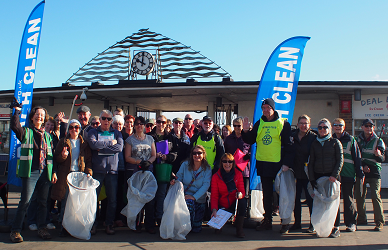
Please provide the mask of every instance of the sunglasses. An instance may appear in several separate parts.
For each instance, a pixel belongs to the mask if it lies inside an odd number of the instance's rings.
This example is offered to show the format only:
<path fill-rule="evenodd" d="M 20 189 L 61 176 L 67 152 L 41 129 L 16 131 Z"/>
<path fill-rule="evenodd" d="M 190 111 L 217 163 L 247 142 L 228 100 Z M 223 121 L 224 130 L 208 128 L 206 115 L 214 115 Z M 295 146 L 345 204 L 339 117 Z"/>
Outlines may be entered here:
<path fill-rule="evenodd" d="M 241 127 L 241 125 L 233 125 L 233 127 Z"/>
<path fill-rule="evenodd" d="M 194 157 L 195 156 L 201 155 L 204 153 L 199 151 L 197 152 L 193 152 Z"/>
<path fill-rule="evenodd" d="M 178 125 L 179 124 L 184 124 L 181 122 L 175 121 L 177 122 L 173 122 Z"/>
<path fill-rule="evenodd" d="M 92 122 L 91 125 L 94 126 L 99 126 L 101 124 L 98 122 Z"/>
<path fill-rule="evenodd" d="M 345 125 L 342 124 L 333 124 L 333 126 L 338 127 L 338 126 L 341 127 Z"/>
<path fill-rule="evenodd" d="M 141 125 L 142 126 L 145 124 L 143 123 L 135 123 L 135 126 Z"/>
<path fill-rule="evenodd" d="M 156 123 L 161 124 L 166 124 L 168 122 L 165 121 L 157 120 Z"/>
<path fill-rule="evenodd" d="M 154 126 L 151 124 L 147 124 L 146 127 L 148 128 Z M 140 123 L 139 122 L 139 124 L 140 124 Z M 143 125 L 143 124 L 142 123 L 142 125 Z"/>
<path fill-rule="evenodd" d="M 193 120 L 193 118 L 185 118 L 185 120 Z"/>
<path fill-rule="evenodd" d="M 74 130 L 72 129 L 79 130 L 80 128 L 80 126 L 74 126 L 70 125 L 69 128 L 69 130 Z"/>
<path fill-rule="evenodd" d="M 203 122 L 204 125 L 210 125 L 212 123 L 210 122 Z"/>
<path fill-rule="evenodd" d="M 369 128 L 373 127 L 373 125 L 364 125 L 364 127 Z"/>
<path fill-rule="evenodd" d="M 318 130 L 321 130 L 326 129 L 324 130 L 328 129 L 328 126 L 318 126 Z"/>
<path fill-rule="evenodd" d="M 102 120 L 106 120 L 111 121 L 113 119 L 110 117 L 101 117 Z"/>
<path fill-rule="evenodd" d="M 230 160 L 223 160 L 220 162 L 225 163 L 233 164 L 232 163 L 234 162 Z"/>
<path fill-rule="evenodd" d="M 195 127 L 200 128 L 201 128 L 201 125 L 198 125 Z"/>

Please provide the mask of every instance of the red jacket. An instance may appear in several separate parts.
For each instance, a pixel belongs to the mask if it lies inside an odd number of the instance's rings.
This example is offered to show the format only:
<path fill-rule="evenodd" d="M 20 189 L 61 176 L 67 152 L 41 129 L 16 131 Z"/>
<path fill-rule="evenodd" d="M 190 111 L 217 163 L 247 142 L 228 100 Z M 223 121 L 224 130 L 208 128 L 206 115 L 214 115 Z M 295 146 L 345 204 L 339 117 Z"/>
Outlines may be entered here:
<path fill-rule="evenodd" d="M 226 185 L 222 178 L 221 174 L 221 170 L 219 170 L 212 176 L 211 187 L 211 210 L 215 209 L 224 208 L 228 209 L 236 200 L 236 190 L 229 193 Z M 234 168 L 232 171 L 235 171 L 234 181 L 236 185 L 238 192 L 241 192 L 244 196 L 245 192 L 243 178 L 242 173 Z"/>

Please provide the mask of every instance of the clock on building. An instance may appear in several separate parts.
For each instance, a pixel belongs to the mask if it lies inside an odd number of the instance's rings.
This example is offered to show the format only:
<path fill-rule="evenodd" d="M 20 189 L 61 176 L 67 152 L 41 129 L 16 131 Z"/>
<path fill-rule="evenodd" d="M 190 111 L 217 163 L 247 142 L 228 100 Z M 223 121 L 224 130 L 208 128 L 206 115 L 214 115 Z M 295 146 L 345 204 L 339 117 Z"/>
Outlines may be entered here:
<path fill-rule="evenodd" d="M 147 75 L 151 73 L 154 69 L 155 65 L 155 61 L 153 55 L 148 52 L 144 51 L 141 51 L 135 55 L 132 61 L 132 71 L 137 74 L 143 75 Z"/>

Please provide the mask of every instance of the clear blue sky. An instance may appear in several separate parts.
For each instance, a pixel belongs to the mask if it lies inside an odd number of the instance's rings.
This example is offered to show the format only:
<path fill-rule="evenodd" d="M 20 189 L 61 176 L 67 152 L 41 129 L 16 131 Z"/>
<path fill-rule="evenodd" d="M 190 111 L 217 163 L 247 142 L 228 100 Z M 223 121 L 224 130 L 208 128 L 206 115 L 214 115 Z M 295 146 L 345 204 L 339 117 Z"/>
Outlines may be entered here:
<path fill-rule="evenodd" d="M 108 1 L 96 0 L 68 0 L 64 1 L 46 0 L 42 33 L 34 87 L 50 87 L 59 86 L 81 67 L 92 58 L 110 46 L 142 28 L 146 28 L 186 44 L 214 61 L 230 73 L 235 81 L 251 81 L 260 80 L 263 69 L 268 58 L 277 45 L 286 39 L 295 36 L 310 36 L 311 40 L 307 42 L 299 80 L 354 80 L 358 81 L 381 80 L 388 80 L 388 52 L 387 47 L 388 1 L 313 1 L 309 0 L 305 1 L 207 1 L 138 1 L 112 0 Z M 0 28 L 0 58 L 1 90 L 14 89 L 19 48 L 23 30 L 28 16 L 39 0 L 15 0 L 13 1 L 1 1 L 0 16 L 1 23 Z"/>

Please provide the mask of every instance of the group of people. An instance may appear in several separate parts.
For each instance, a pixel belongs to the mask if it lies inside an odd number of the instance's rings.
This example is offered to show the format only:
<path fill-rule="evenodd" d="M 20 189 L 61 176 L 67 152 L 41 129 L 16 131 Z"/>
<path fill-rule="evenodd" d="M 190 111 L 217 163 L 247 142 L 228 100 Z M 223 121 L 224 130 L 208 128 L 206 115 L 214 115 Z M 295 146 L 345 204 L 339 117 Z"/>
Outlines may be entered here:
<path fill-rule="evenodd" d="M 357 225 L 367 225 L 367 220 L 365 208 L 366 184 L 370 184 L 374 215 L 375 231 L 381 231 L 385 222 L 380 194 L 381 184 L 381 164 L 385 159 L 385 145 L 382 139 L 378 137 L 374 131 L 375 125 L 371 119 L 365 119 L 362 123 L 362 133 L 355 138 L 345 131 L 345 121 L 340 118 L 334 119 L 333 124 L 325 117 L 318 122 L 318 132 L 310 130 L 311 120 L 309 116 L 303 115 L 298 118 L 297 130 L 292 131 L 287 120 L 280 118 L 275 109 L 275 101 L 270 98 L 263 101 L 262 106 L 263 116 L 252 126 L 247 118 L 244 119 L 242 137 L 244 141 L 250 144 L 256 143 L 257 147 L 256 156 L 256 162 L 257 172 L 261 179 L 263 195 L 263 203 L 265 212 L 264 219 L 261 224 L 257 226 L 256 230 L 272 230 L 273 194 L 273 183 L 278 171 L 293 171 L 296 181 L 296 197 L 294 211 L 294 225 L 282 224 L 280 232 L 284 234 L 292 230 L 301 230 L 301 195 L 304 190 L 308 207 L 311 215 L 313 208 L 313 198 L 308 191 L 308 185 L 317 190 L 317 181 L 320 177 L 327 176 L 331 182 L 340 181 L 342 196 L 344 200 L 344 220 L 347 232 L 355 232 Z M 340 218 L 339 209 L 330 237 L 336 238 L 340 236 Z M 306 232 L 312 233 L 316 230 L 311 223 Z M 356 197 L 356 206 L 354 201 Z"/>
<path fill-rule="evenodd" d="M 108 235 L 115 234 L 115 227 L 125 226 L 125 219 L 120 212 L 126 205 L 125 195 L 128 187 L 127 180 L 139 170 L 152 172 L 166 165 L 171 165 L 171 176 L 169 181 L 162 181 L 155 175 L 158 185 L 155 198 L 145 204 L 136 224 L 136 232 L 142 232 L 142 223 L 149 234 L 156 234 L 155 226 L 160 225 L 163 214 L 163 205 L 169 185 L 173 185 L 178 181 L 182 182 L 193 233 L 200 233 L 205 216 L 214 217 L 220 208 L 236 214 L 236 237 L 244 238 L 243 225 L 249 203 L 249 184 L 250 162 L 244 168 L 236 167 L 235 154 L 240 150 L 246 162 L 250 159 L 250 145 L 257 143 L 256 160 L 257 173 L 261 178 L 265 214 L 264 219 L 255 229 L 262 230 L 272 229 L 273 193 L 274 179 L 279 170 L 286 171 L 293 169 L 296 180 L 295 224 L 291 226 L 282 224 L 282 233 L 301 228 L 301 194 L 304 189 L 311 214 L 312 200 L 307 191 L 308 183 L 316 188 L 316 180 L 322 176 L 330 176 L 330 181 L 341 180 L 345 205 L 344 210 L 347 229 L 355 231 L 355 224 L 366 223 L 365 205 L 366 183 L 370 183 L 375 214 L 376 231 L 382 229 L 384 221 L 380 191 L 380 177 L 381 163 L 384 159 L 385 145 L 375 134 L 373 120 L 364 121 L 362 134 L 355 139 L 344 131 L 345 125 L 343 119 L 335 119 L 333 126 L 335 134 L 331 134 L 331 123 L 323 118 L 318 125 L 318 135 L 310 129 L 310 119 L 306 114 L 298 118 L 298 130 L 293 132 L 287 120 L 280 118 L 275 109 L 275 102 L 270 98 L 262 102 L 263 117 L 253 125 L 247 118 L 237 118 L 232 121 L 233 131 L 229 125 L 217 130 L 212 117 L 206 116 L 201 120 L 195 120 L 189 113 L 183 119 L 178 117 L 171 122 L 172 128 L 168 129 L 168 119 L 162 115 L 153 120 L 139 116 L 125 115 L 121 109 L 116 109 L 113 114 L 108 110 L 102 110 L 99 116 L 92 116 L 89 107 L 83 105 L 77 109 L 78 119 L 68 120 L 62 112 L 51 118 L 43 107 L 34 107 L 29 114 L 29 126 L 21 127 L 19 120 L 21 105 L 15 101 L 10 106 L 16 110 L 11 119 L 11 128 L 21 143 L 20 163 L 18 167 L 18 175 L 22 180 L 22 192 L 10 236 L 12 242 L 22 242 L 23 238 L 20 233 L 25 215 L 30 209 L 35 209 L 37 233 L 43 239 L 51 239 L 48 229 L 48 204 L 55 202 L 60 210 L 58 221 L 62 222 L 69 190 L 66 179 L 69 172 L 82 172 L 101 182 L 96 191 L 98 196 L 104 186 L 106 197 L 103 227 Z M 339 235 L 339 215 L 331 235 Z M 353 187 L 356 187 L 358 216 L 353 201 Z M 66 229 L 61 227 L 60 237 L 68 235 Z M 92 235 L 96 234 L 97 219 L 91 230 Z M 309 230 L 313 232 L 314 228 L 310 226 Z"/>

